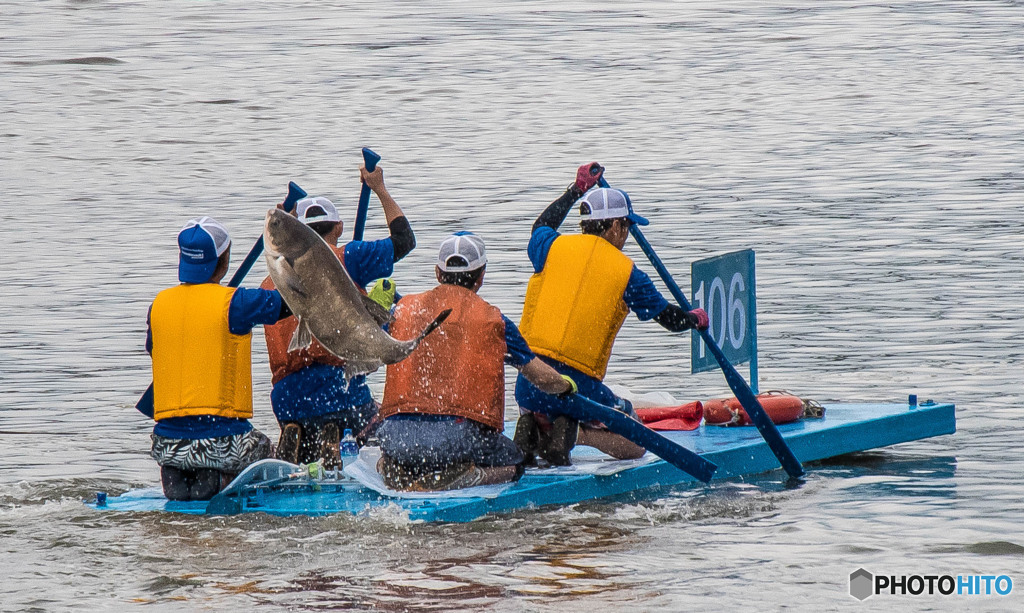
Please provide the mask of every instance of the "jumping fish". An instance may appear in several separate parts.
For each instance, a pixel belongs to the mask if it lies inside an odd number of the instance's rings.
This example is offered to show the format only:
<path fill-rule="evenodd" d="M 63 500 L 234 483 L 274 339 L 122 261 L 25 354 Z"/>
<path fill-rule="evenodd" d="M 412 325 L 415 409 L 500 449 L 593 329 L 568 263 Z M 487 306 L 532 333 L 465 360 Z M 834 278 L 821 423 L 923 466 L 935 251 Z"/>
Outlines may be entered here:
<path fill-rule="evenodd" d="M 381 329 L 381 307 L 360 293 L 334 252 L 316 232 L 291 215 L 279 209 L 272 209 L 267 212 L 264 233 L 265 255 L 270 275 L 278 291 L 298 320 L 298 325 L 289 345 L 288 351 L 309 347 L 314 337 L 329 353 L 346 360 L 345 373 L 347 378 L 376 371 L 383 365 L 397 363 L 405 358 L 417 347 L 424 337 L 438 327 L 450 313 L 450 308 L 443 311 L 415 339 L 403 341 L 393 338 Z"/>

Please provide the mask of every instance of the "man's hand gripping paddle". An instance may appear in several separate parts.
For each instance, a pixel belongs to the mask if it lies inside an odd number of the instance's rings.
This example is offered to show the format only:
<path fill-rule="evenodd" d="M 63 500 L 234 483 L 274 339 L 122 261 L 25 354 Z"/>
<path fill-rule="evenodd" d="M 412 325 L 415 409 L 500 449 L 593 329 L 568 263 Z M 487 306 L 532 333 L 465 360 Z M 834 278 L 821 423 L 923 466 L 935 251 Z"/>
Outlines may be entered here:
<path fill-rule="evenodd" d="M 745 410 L 784 469 L 791 478 L 800 478 L 804 473 L 804 468 L 785 442 L 778 430 L 759 402 L 747 383 L 731 364 L 712 337 L 708 329 L 699 331 L 705 343 L 717 360 L 730 387 Z M 690 304 L 636 224 L 630 226 L 630 232 L 681 307 L 690 312 Z M 600 187 L 610 187 L 603 177 L 599 181 Z"/>
<path fill-rule="evenodd" d="M 257 259 L 262 253 L 264 246 L 264 239 L 262 233 L 229 282 L 227 287 L 238 287 Z M 283 204 L 284 210 L 290 213 L 295 207 L 297 201 L 307 196 L 306 192 L 294 182 L 289 182 L 288 189 L 288 194 Z M 152 418 L 154 413 L 154 390 L 152 382 L 136 404 L 136 408 L 145 415 Z"/>
<path fill-rule="evenodd" d="M 364 182 L 361 188 L 353 234 L 353 241 L 361 241 L 363 237 L 369 202 L 371 191 L 370 187 Z M 381 157 L 368 148 L 363 147 L 362 152 L 366 170 L 372 172 L 376 169 L 376 165 L 380 161 Z"/>

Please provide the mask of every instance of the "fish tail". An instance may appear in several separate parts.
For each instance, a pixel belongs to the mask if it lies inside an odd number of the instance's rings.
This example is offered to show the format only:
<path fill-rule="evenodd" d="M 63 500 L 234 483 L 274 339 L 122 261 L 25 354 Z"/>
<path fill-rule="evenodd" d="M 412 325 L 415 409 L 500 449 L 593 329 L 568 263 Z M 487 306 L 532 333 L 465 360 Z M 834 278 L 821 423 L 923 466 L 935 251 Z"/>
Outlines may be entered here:
<path fill-rule="evenodd" d="M 442 324 L 452 312 L 450 308 L 444 310 L 429 324 L 426 327 L 421 333 L 416 340 L 417 345 L 429 334 Z"/>

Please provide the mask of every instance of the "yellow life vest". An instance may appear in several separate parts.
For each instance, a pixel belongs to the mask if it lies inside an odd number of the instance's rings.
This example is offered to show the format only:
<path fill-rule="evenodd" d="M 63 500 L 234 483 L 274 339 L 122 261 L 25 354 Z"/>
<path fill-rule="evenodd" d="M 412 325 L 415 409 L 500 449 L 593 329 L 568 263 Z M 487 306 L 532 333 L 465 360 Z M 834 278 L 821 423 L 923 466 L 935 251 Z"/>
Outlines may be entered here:
<path fill-rule="evenodd" d="M 556 238 L 551 247 L 542 271 L 532 276 L 528 285 L 520 329 L 534 353 L 555 359 L 599 380 L 604 378 L 615 338 L 629 311 L 623 298 L 633 267 L 632 260 L 603 238 L 592 235 L 566 235 Z"/>
<path fill-rule="evenodd" d="M 236 335 L 229 332 L 228 311 L 235 289 L 212 283 L 184 284 L 160 292 L 153 303 L 150 316 L 154 389 L 154 419 L 158 421 L 166 418 L 208 415 L 247 419 L 252 417 L 251 368 L 251 334 Z"/>

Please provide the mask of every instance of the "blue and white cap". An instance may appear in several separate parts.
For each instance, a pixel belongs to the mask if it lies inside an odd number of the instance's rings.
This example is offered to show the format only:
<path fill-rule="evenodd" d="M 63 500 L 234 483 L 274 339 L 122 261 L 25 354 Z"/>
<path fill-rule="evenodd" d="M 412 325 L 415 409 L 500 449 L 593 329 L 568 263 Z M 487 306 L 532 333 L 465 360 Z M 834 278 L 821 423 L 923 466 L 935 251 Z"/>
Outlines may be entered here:
<path fill-rule="evenodd" d="M 319 196 L 315 197 L 300 199 L 296 204 L 296 215 L 303 223 L 308 224 L 320 222 L 336 222 L 340 221 L 340 217 L 336 207 L 330 200 L 324 197 Z"/>
<path fill-rule="evenodd" d="M 210 280 L 216 268 L 218 259 L 230 245 L 230 235 L 224 226 L 211 217 L 205 216 L 189 220 L 178 234 L 178 242 L 180 254 L 178 275 L 181 282 L 188 283 L 204 283 Z"/>
<path fill-rule="evenodd" d="M 597 188 L 589 191 L 576 202 L 579 208 L 581 220 L 595 220 L 625 218 L 638 225 L 646 226 L 649 222 L 643 217 L 638 215 L 633 211 L 629 197 L 624 191 L 612 188 Z"/>
<path fill-rule="evenodd" d="M 476 270 L 486 265 L 487 259 L 483 240 L 471 232 L 458 232 L 447 238 L 440 244 L 437 267 L 444 272 L 467 272 Z"/>

